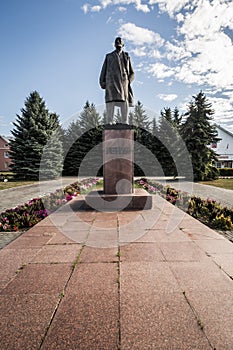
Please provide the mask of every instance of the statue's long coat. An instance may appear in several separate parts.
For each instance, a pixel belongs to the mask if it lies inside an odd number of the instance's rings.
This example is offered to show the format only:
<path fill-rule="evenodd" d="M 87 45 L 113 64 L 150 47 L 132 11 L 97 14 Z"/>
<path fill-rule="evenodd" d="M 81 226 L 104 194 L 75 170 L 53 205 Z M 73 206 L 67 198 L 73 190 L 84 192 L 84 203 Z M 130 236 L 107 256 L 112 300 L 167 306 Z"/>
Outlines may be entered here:
<path fill-rule="evenodd" d="M 128 85 L 133 81 L 134 77 L 134 72 L 131 63 L 130 58 L 127 52 L 122 52 L 120 58 L 116 50 L 106 55 L 105 60 L 103 64 L 99 80 L 101 88 L 105 89 L 105 102 L 120 101 L 124 101 L 128 100 Z"/>

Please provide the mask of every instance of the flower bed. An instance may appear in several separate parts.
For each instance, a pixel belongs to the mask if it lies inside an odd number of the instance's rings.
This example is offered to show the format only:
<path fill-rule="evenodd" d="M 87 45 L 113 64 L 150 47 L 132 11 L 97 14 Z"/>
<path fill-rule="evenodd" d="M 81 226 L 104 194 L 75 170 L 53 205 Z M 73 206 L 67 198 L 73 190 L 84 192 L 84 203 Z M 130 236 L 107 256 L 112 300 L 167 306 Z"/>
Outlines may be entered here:
<path fill-rule="evenodd" d="M 50 214 L 69 201 L 81 193 L 86 192 L 98 182 L 97 178 L 85 179 L 79 182 L 73 183 L 67 186 L 62 189 L 59 189 L 52 193 L 46 194 L 41 197 L 32 199 L 24 204 L 0 213 L 0 232 L 9 232 L 21 230 L 24 230 L 33 226 L 42 220 Z"/>
<path fill-rule="evenodd" d="M 150 182 L 145 178 L 136 181 L 136 185 L 145 189 L 150 193 L 154 194 L 156 193 L 160 195 L 168 201 L 179 208 L 183 210 L 192 216 L 205 224 L 214 229 L 227 230 L 233 230 L 233 211 L 227 207 L 223 207 L 218 203 L 214 200 L 209 199 L 201 199 L 200 197 L 192 196 L 186 192 L 174 189 L 169 186 L 164 186 L 155 182 Z"/>

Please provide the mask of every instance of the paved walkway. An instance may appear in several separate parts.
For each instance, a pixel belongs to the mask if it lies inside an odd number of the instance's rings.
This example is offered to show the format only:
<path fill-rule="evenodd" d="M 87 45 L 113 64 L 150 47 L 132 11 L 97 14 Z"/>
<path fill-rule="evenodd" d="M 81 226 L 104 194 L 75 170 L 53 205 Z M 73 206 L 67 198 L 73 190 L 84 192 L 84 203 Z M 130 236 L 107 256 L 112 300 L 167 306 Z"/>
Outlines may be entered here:
<path fill-rule="evenodd" d="M 79 197 L 73 200 L 16 239 L 0 251 L 0 298 L 1 304 L 0 331 L 0 343 L 3 350 L 120 350 L 233 350 L 232 330 L 233 326 L 233 244 L 223 237 L 173 206 L 157 195 L 153 198 L 153 209 L 145 211 L 106 212 L 78 211 Z"/>
<path fill-rule="evenodd" d="M 175 182 L 177 181 L 167 181 L 166 184 L 169 185 L 174 188 L 179 189 L 200 197 L 204 199 L 209 198 L 215 200 L 220 203 L 224 206 L 226 206 L 230 208 L 233 208 L 233 191 L 228 189 L 225 189 L 207 185 L 190 182 L 180 180 L 182 181 Z"/>
<path fill-rule="evenodd" d="M 78 178 L 70 177 L 66 177 L 56 180 L 51 180 L 24 186 L 20 186 L 9 189 L 1 190 L 0 193 L 0 212 L 4 211 L 4 210 L 13 208 L 17 206 L 25 203 L 25 202 L 37 197 L 43 195 L 47 193 L 53 192 L 57 189 L 62 188 L 69 184 L 78 180 Z"/>

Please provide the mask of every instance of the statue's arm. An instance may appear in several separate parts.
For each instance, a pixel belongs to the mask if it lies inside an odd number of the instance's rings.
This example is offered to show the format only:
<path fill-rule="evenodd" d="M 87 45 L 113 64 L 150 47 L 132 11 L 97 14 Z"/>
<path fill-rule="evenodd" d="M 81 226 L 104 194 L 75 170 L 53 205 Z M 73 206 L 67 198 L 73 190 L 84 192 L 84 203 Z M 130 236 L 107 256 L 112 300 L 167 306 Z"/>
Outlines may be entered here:
<path fill-rule="evenodd" d="M 107 57 L 106 57 L 101 70 L 99 81 L 101 88 L 104 89 L 106 88 L 106 79 L 107 63 Z"/>
<path fill-rule="evenodd" d="M 133 68 L 131 63 L 130 56 L 129 59 L 129 73 L 128 78 L 130 83 L 133 81 L 135 76 Z"/>

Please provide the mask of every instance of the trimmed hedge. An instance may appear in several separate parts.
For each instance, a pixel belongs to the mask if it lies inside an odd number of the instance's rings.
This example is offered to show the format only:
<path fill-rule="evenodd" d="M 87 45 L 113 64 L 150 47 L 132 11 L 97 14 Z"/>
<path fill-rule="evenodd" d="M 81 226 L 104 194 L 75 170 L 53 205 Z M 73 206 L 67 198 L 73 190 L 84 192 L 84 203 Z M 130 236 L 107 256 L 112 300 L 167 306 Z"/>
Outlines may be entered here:
<path fill-rule="evenodd" d="M 220 176 L 228 177 L 229 176 L 233 176 L 233 168 L 220 168 L 218 169 L 219 171 Z"/>

